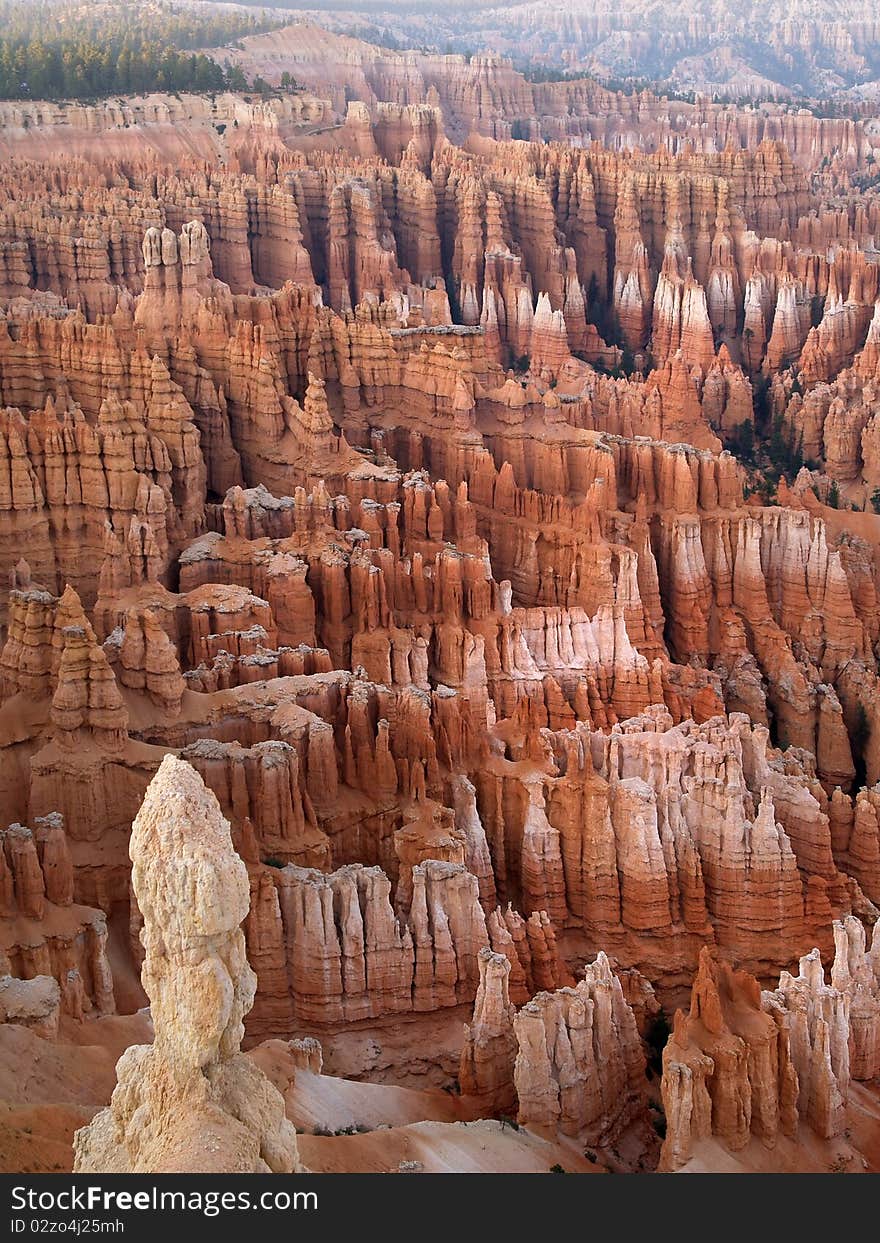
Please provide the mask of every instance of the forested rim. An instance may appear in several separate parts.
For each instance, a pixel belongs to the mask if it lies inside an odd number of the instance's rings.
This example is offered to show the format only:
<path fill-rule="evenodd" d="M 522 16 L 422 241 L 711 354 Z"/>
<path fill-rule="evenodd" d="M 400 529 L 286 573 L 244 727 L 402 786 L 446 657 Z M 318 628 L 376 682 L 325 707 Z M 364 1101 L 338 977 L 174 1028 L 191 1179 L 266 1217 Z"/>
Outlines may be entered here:
<path fill-rule="evenodd" d="M 255 7 L 248 11 L 224 11 L 207 5 L 175 3 L 161 0 L 135 5 L 128 0 L 0 0 L 0 99 L 97 99 L 116 94 L 137 94 L 154 90 L 209 92 L 227 89 L 245 90 L 250 85 L 239 67 L 208 56 L 198 49 L 222 48 L 248 36 L 278 28 L 290 22 L 290 15 Z"/>

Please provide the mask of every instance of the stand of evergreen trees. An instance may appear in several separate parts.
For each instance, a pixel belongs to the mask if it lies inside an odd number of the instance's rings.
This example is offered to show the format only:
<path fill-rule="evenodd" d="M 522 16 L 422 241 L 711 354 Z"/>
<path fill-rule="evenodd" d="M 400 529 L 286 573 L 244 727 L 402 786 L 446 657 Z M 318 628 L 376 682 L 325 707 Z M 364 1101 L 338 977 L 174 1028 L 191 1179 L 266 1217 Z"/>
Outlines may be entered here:
<path fill-rule="evenodd" d="M 245 36 L 280 27 L 285 19 L 278 14 L 228 12 L 158 0 L 148 5 L 125 4 L 122 0 L 105 0 L 84 5 L 73 0 L 0 0 L 0 99 L 93 99 L 115 94 L 137 94 L 155 90 L 205 92 L 249 88 L 240 67 L 220 64 L 197 48 L 221 48 Z"/>

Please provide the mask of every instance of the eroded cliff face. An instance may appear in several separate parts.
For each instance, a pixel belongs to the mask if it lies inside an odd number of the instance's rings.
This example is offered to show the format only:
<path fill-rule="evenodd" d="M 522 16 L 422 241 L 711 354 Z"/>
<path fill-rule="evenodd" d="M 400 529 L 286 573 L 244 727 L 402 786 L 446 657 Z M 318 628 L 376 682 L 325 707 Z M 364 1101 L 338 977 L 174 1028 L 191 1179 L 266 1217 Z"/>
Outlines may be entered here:
<path fill-rule="evenodd" d="M 406 51 L 371 45 L 347 33 L 362 27 L 342 5 L 310 12 L 309 22 L 242 39 L 234 48 L 218 50 L 217 60 L 229 53 L 251 75 L 258 73 L 278 85 L 285 64 L 295 66 L 302 82 L 325 95 L 342 111 L 350 98 L 369 104 L 392 99 L 395 110 L 427 98 L 442 108 L 445 122 L 456 131 L 525 138 L 597 137 L 612 146 L 614 137 L 638 136 L 675 142 L 683 128 L 699 119 L 710 128 L 700 138 L 713 146 L 719 132 L 756 141 L 766 129 L 785 137 L 795 153 L 810 162 L 809 138 L 819 117 L 796 105 L 809 97 L 837 97 L 858 104 L 872 99 L 876 67 L 876 21 L 867 0 L 850 0 L 844 8 L 830 0 L 721 3 L 711 12 L 683 12 L 670 0 L 652 6 L 640 0 L 621 10 L 609 0 L 573 4 L 562 13 L 547 0 L 524 6 L 499 4 L 488 13 L 431 6 L 429 23 L 423 12 L 378 5 L 372 19 Z M 631 95 L 606 89 L 579 73 L 605 79 L 654 82 L 671 89 L 669 97 L 644 90 Z M 835 119 L 836 143 L 849 155 L 854 131 L 844 113 Z M 724 109 L 707 102 L 714 98 L 761 101 L 761 108 Z M 501 48 L 539 72 L 522 74 L 497 51 Z M 429 26 L 432 46 L 457 49 L 442 56 L 423 48 Z M 794 102 L 790 110 L 773 104 L 773 100 Z M 697 102 L 684 103 L 683 93 L 694 95 Z"/>
<path fill-rule="evenodd" d="M 713 960 L 707 948 L 702 951 L 689 1012 L 677 1011 L 672 1035 L 664 1050 L 662 1091 L 667 1127 L 659 1168 L 671 1171 L 688 1162 L 700 1141 L 715 1136 L 731 1151 L 744 1148 L 754 1134 L 770 1149 L 781 1135 L 795 1136 L 799 1124 L 826 1141 L 844 1132 L 851 1080 L 870 1080 L 877 1072 L 877 929 L 869 952 L 863 924 L 851 916 L 834 924 L 835 951 L 830 984 L 826 982 L 819 950 L 815 949 L 800 959 L 798 976 L 783 971 L 776 990 L 762 992 L 754 977 Z"/>
<path fill-rule="evenodd" d="M 12 978 L 53 977 L 62 1025 L 109 1012 L 121 974 L 143 968 L 157 1044 L 124 1055 L 114 1104 L 78 1143 L 83 1168 L 155 1169 L 190 1151 L 186 1135 L 166 1138 L 161 1083 L 228 1131 L 235 1169 L 296 1165 L 275 1100 L 259 1085 L 260 1118 L 242 1113 L 239 1042 L 401 1027 L 420 1074 L 455 1076 L 474 1108 L 608 1148 L 626 1131 L 650 1132 L 644 1047 L 660 1000 L 670 1011 L 697 975 L 690 1015 L 680 1015 L 665 1055 L 666 1168 L 681 1166 L 701 1139 L 775 1142 L 801 1124 L 826 1139 L 841 1133 L 849 1080 L 878 1074 L 877 946 L 865 947 L 880 904 L 880 717 L 876 551 L 880 518 L 830 505 L 832 482 L 871 484 L 871 411 L 878 360 L 877 265 L 867 257 L 880 217 L 869 193 L 831 212 L 820 201 L 865 161 L 863 128 L 846 150 L 837 126 L 816 122 L 812 162 L 831 161 L 811 182 L 801 140 L 731 108 L 710 110 L 716 142 L 672 140 L 651 100 L 558 83 L 579 123 L 543 143 L 512 139 L 525 79 L 494 64 L 372 65 L 351 108 L 301 93 L 284 101 L 127 101 L 127 148 L 110 113 L 63 119 L 50 104 L 0 111 L 7 170 L 0 182 L 0 601 L 0 826 L 0 935 Z M 762 505 L 749 450 L 792 434 L 814 463 Z M 192 985 L 193 1013 L 168 1018 L 169 997 L 223 968 L 237 1000 L 208 1043 L 218 1001 Z M 634 141 L 569 143 L 606 104 Z M 180 851 L 206 904 L 179 911 L 172 852 Z M 180 126 L 191 130 L 198 157 L 167 145 Z M 393 1076 L 381 1039 L 369 1074 Z M 431 1032 L 456 1033 L 431 1064 Z M 51 980 L 33 1014 L 55 1014 Z M 679 137 L 710 123 L 683 112 Z"/>

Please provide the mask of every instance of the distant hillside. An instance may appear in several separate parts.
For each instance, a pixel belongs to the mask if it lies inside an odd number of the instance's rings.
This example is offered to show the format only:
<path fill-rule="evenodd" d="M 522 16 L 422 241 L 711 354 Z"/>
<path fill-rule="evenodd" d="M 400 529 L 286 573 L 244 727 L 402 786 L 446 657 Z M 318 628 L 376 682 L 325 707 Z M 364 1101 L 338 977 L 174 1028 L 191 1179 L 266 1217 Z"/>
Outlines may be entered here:
<path fill-rule="evenodd" d="M 400 3 L 393 0 L 357 0 L 335 10 L 329 3 L 308 9 L 286 6 L 329 28 L 396 49 L 421 47 L 450 52 L 496 52 L 511 58 L 518 65 L 539 73 L 586 72 L 607 80 L 657 83 L 682 93 L 695 91 L 726 98 L 825 98 L 880 78 L 880 15 L 874 0 L 693 0 L 571 0 L 563 6 L 554 0 L 496 6 L 457 2 Z"/>

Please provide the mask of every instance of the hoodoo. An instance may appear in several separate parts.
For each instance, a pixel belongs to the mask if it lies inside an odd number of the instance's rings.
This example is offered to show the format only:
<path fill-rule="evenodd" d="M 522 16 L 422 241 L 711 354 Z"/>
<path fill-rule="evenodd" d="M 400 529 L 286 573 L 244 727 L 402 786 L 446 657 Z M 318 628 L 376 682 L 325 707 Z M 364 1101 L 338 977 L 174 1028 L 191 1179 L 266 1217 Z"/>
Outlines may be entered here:
<path fill-rule="evenodd" d="M 233 849 L 229 826 L 214 796 L 191 766 L 168 754 L 148 788 L 131 834 L 132 892 L 142 917 L 142 981 L 150 1003 L 155 1037 L 152 1046 L 130 1046 L 117 1064 L 118 1083 L 109 1106 L 75 1136 L 75 1171 L 84 1173 L 255 1172 L 292 1173 L 299 1169 L 295 1129 L 285 1116 L 283 1098 L 262 1072 L 240 1052 L 245 1017 L 253 1005 L 257 979 L 248 964 L 241 925 L 250 907 L 246 866 Z"/>
<path fill-rule="evenodd" d="M 369 23 L 342 7 L 292 11 L 242 5 L 4 0 L 0 53 L 0 1172 L 160 1173 L 822 1171 L 880 1169 L 880 139 L 876 113 L 880 28 L 868 0 L 722 0 L 683 8 L 669 0 L 487 6 L 373 4 Z"/>

